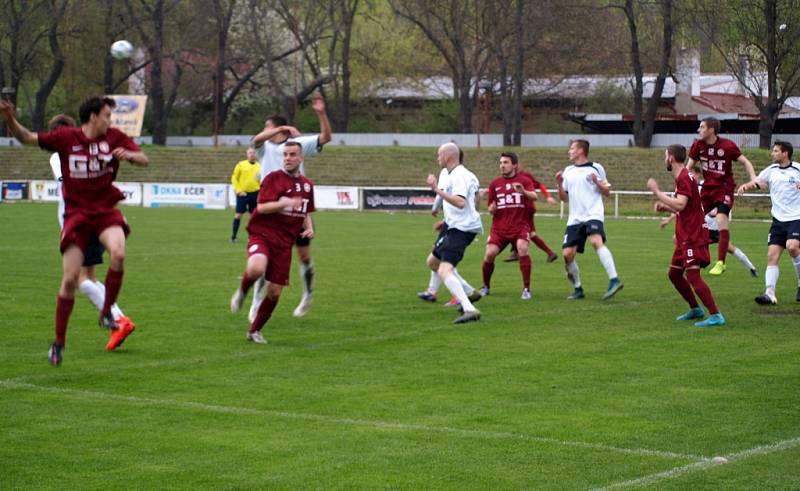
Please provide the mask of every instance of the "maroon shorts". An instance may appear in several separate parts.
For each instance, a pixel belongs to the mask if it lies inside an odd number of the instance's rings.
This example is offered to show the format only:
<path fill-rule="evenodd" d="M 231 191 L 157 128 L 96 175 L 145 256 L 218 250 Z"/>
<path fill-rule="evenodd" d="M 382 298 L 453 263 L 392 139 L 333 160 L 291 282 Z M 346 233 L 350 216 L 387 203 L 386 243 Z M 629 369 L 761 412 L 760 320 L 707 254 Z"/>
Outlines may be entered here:
<path fill-rule="evenodd" d="M 529 230 L 525 228 L 519 230 L 519 232 L 515 234 L 500 234 L 493 230 L 491 230 L 487 240 L 487 244 L 492 244 L 497 246 L 501 251 L 509 244 L 515 245 L 518 240 L 528 241 L 529 237 Z"/>
<path fill-rule="evenodd" d="M 262 254 L 266 256 L 268 260 L 265 276 L 269 282 L 282 285 L 288 285 L 291 267 L 292 251 L 291 247 L 282 247 L 271 244 L 262 236 L 253 233 L 249 238 L 247 248 L 247 252 L 248 258 L 257 254 Z"/>
<path fill-rule="evenodd" d="M 703 268 L 710 264 L 710 257 L 709 248 L 707 244 L 699 246 L 690 246 L 686 245 L 682 246 L 676 245 L 670 265 L 683 269 L 687 269 L 690 267 L 698 267 Z"/>
<path fill-rule="evenodd" d="M 722 186 L 718 186 L 716 187 L 703 187 L 701 190 L 701 200 L 704 212 L 707 214 L 714 208 L 718 208 L 718 212 L 721 212 L 727 215 L 729 211 L 733 208 L 735 192 L 734 188 L 729 188 Z"/>
<path fill-rule="evenodd" d="M 126 237 L 130 234 L 130 228 L 120 210 L 114 208 L 109 210 L 98 212 L 88 212 L 81 210 L 67 211 L 64 218 L 64 226 L 61 233 L 60 248 L 62 253 L 72 244 L 77 245 L 83 252 L 85 256 L 92 240 L 92 236 L 99 238 L 100 234 L 106 229 L 113 226 L 120 226 Z"/>

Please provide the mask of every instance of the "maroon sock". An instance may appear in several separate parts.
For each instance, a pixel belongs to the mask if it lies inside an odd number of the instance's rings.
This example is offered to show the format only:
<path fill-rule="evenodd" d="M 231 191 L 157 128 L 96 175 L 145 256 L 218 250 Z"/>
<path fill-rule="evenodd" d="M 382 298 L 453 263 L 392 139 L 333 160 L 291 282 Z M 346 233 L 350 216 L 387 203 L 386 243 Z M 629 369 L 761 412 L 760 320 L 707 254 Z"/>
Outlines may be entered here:
<path fill-rule="evenodd" d="M 718 256 L 718 260 L 725 262 L 727 253 L 729 248 L 730 240 L 730 235 L 729 230 L 720 230 L 719 233 Z"/>
<path fill-rule="evenodd" d="M 110 315 L 111 307 L 116 301 L 122 285 L 123 271 L 117 271 L 109 267 L 105 280 L 105 299 L 102 314 L 105 315 Z"/>
<path fill-rule="evenodd" d="M 242 277 L 240 288 L 245 296 L 249 290 L 252 286 L 258 279 L 258 277 L 253 278 L 249 278 L 245 270 L 245 272 Z"/>
<path fill-rule="evenodd" d="M 706 283 L 701 277 L 699 269 L 690 269 L 686 271 L 686 276 L 694 291 L 709 311 L 710 314 L 716 314 L 719 312 L 710 289 Z"/>
<path fill-rule="evenodd" d="M 555 254 L 542 239 L 537 235 L 531 239 L 534 244 L 540 249 L 545 252 L 549 256 L 551 256 Z"/>
<path fill-rule="evenodd" d="M 531 259 L 529 255 L 519 257 L 519 267 L 522 274 L 524 288 L 530 289 L 530 284 L 532 264 Z"/>
<path fill-rule="evenodd" d="M 691 308 L 697 308 L 698 304 L 690 284 L 684 276 L 684 270 L 676 268 L 670 268 L 669 270 L 668 277 L 678 292 L 687 302 Z"/>
<path fill-rule="evenodd" d="M 490 287 L 491 276 L 492 276 L 494 269 L 494 263 L 489 263 L 484 261 L 482 266 L 483 280 L 483 285 L 488 288 Z"/>
<path fill-rule="evenodd" d="M 57 298 L 56 314 L 55 329 L 55 342 L 60 345 L 65 345 L 65 340 L 68 323 L 69 318 L 73 309 L 74 303 L 74 298 L 65 298 L 59 295 Z"/>
<path fill-rule="evenodd" d="M 248 331 L 250 334 L 256 331 L 260 331 L 269 319 L 278 302 L 278 297 L 274 301 L 268 297 L 265 297 L 259 308 L 256 316 Z"/>

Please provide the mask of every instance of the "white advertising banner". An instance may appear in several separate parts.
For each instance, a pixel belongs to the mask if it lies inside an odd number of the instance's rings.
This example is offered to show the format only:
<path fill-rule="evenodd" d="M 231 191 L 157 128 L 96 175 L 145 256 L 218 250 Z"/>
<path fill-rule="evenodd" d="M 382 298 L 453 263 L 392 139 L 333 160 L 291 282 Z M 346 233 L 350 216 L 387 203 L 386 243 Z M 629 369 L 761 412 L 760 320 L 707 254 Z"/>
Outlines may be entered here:
<path fill-rule="evenodd" d="M 359 207 L 359 194 L 358 187 L 337 186 L 315 186 L 314 193 L 315 209 L 342 209 L 357 210 Z"/>
<path fill-rule="evenodd" d="M 228 200 L 228 206 L 235 209 L 236 205 L 236 193 L 234 188 L 233 185 L 228 184 L 227 186 Z"/>
<path fill-rule="evenodd" d="M 223 184 L 166 183 L 146 183 L 142 184 L 143 192 L 143 206 L 155 208 L 165 206 L 184 206 L 213 209 L 225 209 L 227 201 L 227 185 Z"/>
<path fill-rule="evenodd" d="M 61 183 L 54 180 L 37 180 L 31 182 L 31 198 L 33 201 L 54 202 L 59 202 L 61 195 Z M 142 187 L 140 183 L 115 182 L 114 186 L 121 190 L 126 197 L 120 204 L 129 205 L 141 206 L 142 202 Z"/>

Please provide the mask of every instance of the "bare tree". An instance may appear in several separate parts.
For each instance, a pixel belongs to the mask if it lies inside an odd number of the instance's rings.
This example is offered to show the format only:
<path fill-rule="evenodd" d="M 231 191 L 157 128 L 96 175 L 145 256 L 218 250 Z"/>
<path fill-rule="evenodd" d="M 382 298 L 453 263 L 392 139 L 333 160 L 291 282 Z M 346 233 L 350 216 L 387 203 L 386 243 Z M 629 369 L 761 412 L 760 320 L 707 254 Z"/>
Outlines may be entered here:
<path fill-rule="evenodd" d="M 35 95 L 35 105 L 32 117 L 32 128 L 36 131 L 45 130 L 45 115 L 48 98 L 61 77 L 65 62 L 65 57 L 60 44 L 60 38 L 62 34 L 61 29 L 68 4 L 68 0 L 48 0 L 44 7 L 47 14 L 47 38 L 51 55 L 49 69 L 46 77 L 42 82 Z"/>
<path fill-rule="evenodd" d="M 712 4 L 701 0 L 694 6 L 700 14 L 697 24 L 723 59 L 728 67 L 759 110 L 759 143 L 761 148 L 770 148 L 775 124 L 787 98 L 800 90 L 800 0 L 734 0 Z"/>
<path fill-rule="evenodd" d="M 458 101 L 460 116 L 460 128 L 463 133 L 471 133 L 473 112 L 478 95 L 477 81 L 483 77 L 488 62 L 489 52 L 485 43 L 486 35 L 485 28 L 486 10 L 494 8 L 493 2 L 482 0 L 389 0 L 396 15 L 410 22 L 422 31 L 446 61 L 453 84 L 454 98 Z"/>

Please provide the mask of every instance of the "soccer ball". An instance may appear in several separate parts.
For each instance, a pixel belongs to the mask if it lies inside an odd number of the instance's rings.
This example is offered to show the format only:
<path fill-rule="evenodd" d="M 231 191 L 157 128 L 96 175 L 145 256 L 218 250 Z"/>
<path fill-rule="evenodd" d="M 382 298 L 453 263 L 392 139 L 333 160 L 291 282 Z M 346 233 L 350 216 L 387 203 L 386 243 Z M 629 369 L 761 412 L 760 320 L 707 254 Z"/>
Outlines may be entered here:
<path fill-rule="evenodd" d="M 120 60 L 127 59 L 133 55 L 134 49 L 133 45 L 129 41 L 125 40 L 120 40 L 115 42 L 111 45 L 110 52 L 113 58 Z"/>

